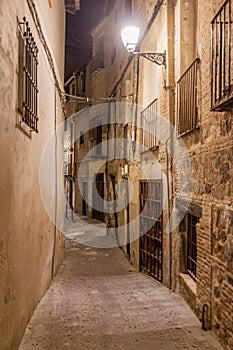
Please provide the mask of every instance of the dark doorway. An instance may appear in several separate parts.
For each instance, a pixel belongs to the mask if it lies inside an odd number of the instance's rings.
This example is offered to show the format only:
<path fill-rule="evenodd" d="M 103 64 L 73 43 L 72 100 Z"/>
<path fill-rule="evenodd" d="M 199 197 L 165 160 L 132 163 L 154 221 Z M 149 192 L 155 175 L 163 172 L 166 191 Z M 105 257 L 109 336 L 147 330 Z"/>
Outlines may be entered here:
<path fill-rule="evenodd" d="M 93 192 L 92 190 L 93 196 L 93 201 L 92 218 L 95 219 L 102 221 L 104 221 L 103 204 L 99 199 L 98 197 L 100 196 L 103 200 L 104 198 L 104 175 L 103 173 L 99 173 L 95 175 L 95 180 L 93 183 Z"/>
<path fill-rule="evenodd" d="M 69 205 L 72 210 L 73 208 L 73 183 L 72 179 L 70 180 L 69 181 Z"/>
<path fill-rule="evenodd" d="M 88 216 L 87 215 L 87 192 L 88 194 L 87 190 L 88 188 L 87 186 L 87 182 L 83 182 L 83 190 L 82 205 L 82 215 Z"/>
<path fill-rule="evenodd" d="M 115 236 L 118 244 L 119 244 L 118 231 L 118 218 L 116 202 L 117 198 L 116 187 L 116 178 L 115 174 L 110 174 L 111 181 L 113 194 L 114 206 L 114 218 Z"/>
<path fill-rule="evenodd" d="M 150 275 L 162 283 L 162 268 L 163 246 L 163 234 L 162 195 L 162 180 L 150 180 L 148 181 L 141 181 L 140 184 L 140 232 L 145 232 L 142 236 L 140 240 L 140 267 L 143 272 Z"/>
<path fill-rule="evenodd" d="M 126 216 L 127 232 L 127 254 L 130 260 L 130 226 L 129 221 L 130 223 L 129 214 L 129 188 L 128 179 L 125 179 L 126 187 L 125 196 L 126 212 Z"/>

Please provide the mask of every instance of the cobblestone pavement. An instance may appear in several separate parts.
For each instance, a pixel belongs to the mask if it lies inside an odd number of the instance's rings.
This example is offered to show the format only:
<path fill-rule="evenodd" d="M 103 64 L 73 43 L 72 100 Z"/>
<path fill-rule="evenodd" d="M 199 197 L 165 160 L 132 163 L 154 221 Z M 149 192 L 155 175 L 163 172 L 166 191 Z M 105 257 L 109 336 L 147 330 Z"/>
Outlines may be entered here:
<path fill-rule="evenodd" d="M 76 350 L 108 350 L 115 349 L 138 350 L 178 350 L 189 349 L 218 350 L 222 349 L 213 333 L 202 331 L 200 323 L 184 301 L 177 295 L 171 292 L 159 283 L 144 275 L 135 271 L 128 262 L 120 248 L 102 249 L 96 249 L 79 244 L 67 239 L 65 258 L 59 272 L 53 281 L 49 289 L 41 301 L 27 328 L 19 350 L 61 350 L 69 349 Z"/>

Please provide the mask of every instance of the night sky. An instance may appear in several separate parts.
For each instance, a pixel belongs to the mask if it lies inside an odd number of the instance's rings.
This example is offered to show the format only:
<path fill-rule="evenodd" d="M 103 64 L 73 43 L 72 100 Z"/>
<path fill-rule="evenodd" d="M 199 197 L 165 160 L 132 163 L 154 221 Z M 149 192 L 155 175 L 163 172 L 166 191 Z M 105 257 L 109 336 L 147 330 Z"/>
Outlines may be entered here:
<path fill-rule="evenodd" d="M 71 76 L 74 71 L 79 70 L 83 70 L 86 66 L 91 57 L 92 53 L 92 43 L 91 39 L 90 32 L 98 22 L 103 14 L 103 10 L 106 0 L 80 0 L 80 9 L 74 16 L 66 12 L 66 36 L 65 59 L 65 81 Z"/>

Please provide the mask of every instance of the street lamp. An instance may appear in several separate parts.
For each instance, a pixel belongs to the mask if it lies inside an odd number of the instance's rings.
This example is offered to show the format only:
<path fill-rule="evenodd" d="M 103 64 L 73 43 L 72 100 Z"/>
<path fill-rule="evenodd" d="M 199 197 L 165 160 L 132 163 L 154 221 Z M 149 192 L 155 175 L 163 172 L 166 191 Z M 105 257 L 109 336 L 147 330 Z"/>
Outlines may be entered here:
<path fill-rule="evenodd" d="M 140 32 L 140 28 L 132 25 L 127 25 L 129 26 L 124 26 L 121 31 L 121 36 L 123 43 L 129 53 L 134 53 L 136 46 L 138 42 Z"/>
<path fill-rule="evenodd" d="M 140 32 L 140 28 L 136 26 L 132 25 L 127 25 L 122 28 L 121 32 L 121 36 L 124 46 L 127 50 L 127 51 L 136 55 L 144 57 L 149 60 L 159 65 L 166 65 L 166 52 L 162 53 L 141 52 L 135 52 L 135 49 L 138 43 L 139 36 Z"/>

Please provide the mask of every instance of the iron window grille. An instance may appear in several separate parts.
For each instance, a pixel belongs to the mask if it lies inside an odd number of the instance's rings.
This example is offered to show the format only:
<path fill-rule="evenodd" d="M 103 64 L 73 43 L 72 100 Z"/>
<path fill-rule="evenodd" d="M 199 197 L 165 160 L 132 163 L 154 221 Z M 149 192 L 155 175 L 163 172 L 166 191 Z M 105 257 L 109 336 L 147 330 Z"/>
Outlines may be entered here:
<path fill-rule="evenodd" d="M 215 16 L 211 23 L 211 45 L 212 43 L 211 53 L 211 110 L 222 111 L 232 110 L 233 100 L 233 71 L 232 48 L 233 43 L 232 38 L 232 27 L 233 23 L 231 7 L 232 7 L 232 0 L 226 0 Z"/>
<path fill-rule="evenodd" d="M 22 120 L 30 129 L 30 131 L 34 131 L 38 133 L 38 91 L 38 50 L 30 29 L 29 24 L 24 16 L 23 22 L 20 22 L 19 35 L 19 53 L 18 76 L 18 109 L 22 116 Z"/>
<path fill-rule="evenodd" d="M 183 74 L 177 82 L 177 129 L 180 135 L 184 134 L 197 128 L 198 124 L 198 70 L 200 59 L 196 58 Z"/>
<path fill-rule="evenodd" d="M 145 151 L 149 149 L 151 149 L 157 146 L 158 146 L 157 141 L 156 135 L 158 135 L 159 127 L 158 122 L 159 124 L 158 111 L 158 99 L 154 99 L 141 113 L 141 120 L 142 136 L 142 140 L 143 150 Z"/>
<path fill-rule="evenodd" d="M 187 214 L 187 271 L 195 281 L 196 279 L 196 275 L 197 255 L 197 241 L 196 224 L 198 223 L 198 219 L 197 217 L 190 214 Z"/>

